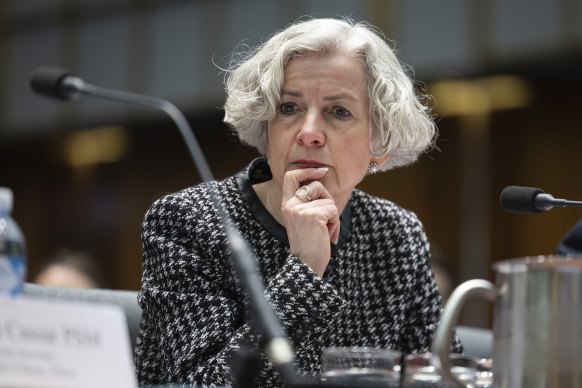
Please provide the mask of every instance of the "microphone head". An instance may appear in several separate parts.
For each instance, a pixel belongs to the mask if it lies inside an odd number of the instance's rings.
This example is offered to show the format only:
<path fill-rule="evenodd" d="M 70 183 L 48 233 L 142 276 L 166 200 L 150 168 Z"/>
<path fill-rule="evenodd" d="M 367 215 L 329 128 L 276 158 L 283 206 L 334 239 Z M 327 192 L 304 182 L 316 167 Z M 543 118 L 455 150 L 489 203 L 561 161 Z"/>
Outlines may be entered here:
<path fill-rule="evenodd" d="M 54 67 L 43 66 L 36 69 L 33 73 L 30 84 L 33 91 L 41 95 L 62 100 L 70 100 L 75 98 L 77 93 L 70 88 L 70 84 L 65 85 L 65 80 L 69 78 L 76 78 L 67 70 Z"/>
<path fill-rule="evenodd" d="M 536 205 L 536 197 L 541 194 L 544 194 L 544 191 L 538 188 L 515 186 L 507 186 L 502 192 L 500 198 L 501 207 L 506 211 L 514 213 L 539 213 L 546 209 L 539 209 Z"/>

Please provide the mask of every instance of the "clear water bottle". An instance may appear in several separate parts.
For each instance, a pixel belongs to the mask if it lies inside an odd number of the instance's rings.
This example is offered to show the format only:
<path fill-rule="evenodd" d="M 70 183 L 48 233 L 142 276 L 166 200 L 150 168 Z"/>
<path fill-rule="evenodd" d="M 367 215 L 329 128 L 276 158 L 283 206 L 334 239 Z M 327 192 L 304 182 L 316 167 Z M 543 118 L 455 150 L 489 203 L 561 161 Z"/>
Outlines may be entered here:
<path fill-rule="evenodd" d="M 22 293 L 26 271 L 26 266 L 25 241 L 22 233 L 17 223 L 13 220 L 11 216 L 13 201 L 13 194 L 11 189 L 0 186 L 0 297 L 13 297 Z"/>

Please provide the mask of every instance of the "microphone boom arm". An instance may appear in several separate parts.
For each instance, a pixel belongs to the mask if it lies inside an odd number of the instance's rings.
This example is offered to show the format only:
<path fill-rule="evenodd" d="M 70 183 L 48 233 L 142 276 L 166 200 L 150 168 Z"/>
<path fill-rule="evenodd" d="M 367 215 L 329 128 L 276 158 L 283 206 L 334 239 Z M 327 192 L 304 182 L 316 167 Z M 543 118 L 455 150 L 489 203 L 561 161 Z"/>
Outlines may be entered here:
<path fill-rule="evenodd" d="M 537 195 L 535 199 L 535 207 L 541 211 L 546 211 L 551 209 L 554 207 L 582 207 L 582 202 L 578 201 L 574 201 L 562 199 L 558 199 L 554 198 L 551 194 L 543 193 Z"/>
<path fill-rule="evenodd" d="M 174 121 L 180 132 L 186 144 L 203 181 L 208 182 L 213 181 L 214 178 L 206 161 L 202 156 L 202 151 L 195 137 L 191 128 L 183 114 L 175 105 L 168 101 L 153 97 L 99 87 L 94 85 L 85 83 L 82 79 L 74 76 L 67 76 L 62 82 L 63 92 L 67 93 L 70 99 L 77 99 L 81 93 L 91 96 L 108 100 L 113 100 L 142 107 L 148 107 L 161 110 L 167 114 Z"/>

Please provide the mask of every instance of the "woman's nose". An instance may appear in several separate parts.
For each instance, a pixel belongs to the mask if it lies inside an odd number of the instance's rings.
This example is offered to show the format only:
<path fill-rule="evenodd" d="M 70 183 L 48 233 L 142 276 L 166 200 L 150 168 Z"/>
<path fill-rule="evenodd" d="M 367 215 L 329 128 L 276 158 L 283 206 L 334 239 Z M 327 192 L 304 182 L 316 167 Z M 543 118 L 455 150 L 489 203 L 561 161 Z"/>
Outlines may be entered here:
<path fill-rule="evenodd" d="M 322 118 L 321 118 L 316 115 L 307 115 L 297 136 L 297 140 L 301 145 L 308 146 L 321 146 L 325 144 L 325 135 L 323 129 L 325 124 Z"/>

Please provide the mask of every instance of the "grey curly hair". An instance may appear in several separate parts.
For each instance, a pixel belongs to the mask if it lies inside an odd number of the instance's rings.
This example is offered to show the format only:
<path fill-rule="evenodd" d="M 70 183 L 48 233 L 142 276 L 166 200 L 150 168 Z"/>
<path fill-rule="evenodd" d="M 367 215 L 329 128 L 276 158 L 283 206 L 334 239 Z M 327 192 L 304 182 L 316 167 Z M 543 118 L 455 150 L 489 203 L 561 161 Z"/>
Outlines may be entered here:
<path fill-rule="evenodd" d="M 355 22 L 350 19 L 310 19 L 297 22 L 272 36 L 268 41 L 244 54 L 238 53 L 227 73 L 225 83 L 227 96 L 224 121 L 234 128 L 242 142 L 257 148 L 260 153 L 264 153 L 267 141 L 266 122 L 274 118 L 280 104 L 280 92 L 284 79 L 284 67 L 290 59 L 307 53 L 331 54 L 340 51 L 354 54 L 361 59 L 367 73 L 370 104 L 371 140 L 371 153 L 377 157 L 391 155 L 382 168 L 386 170 L 415 162 L 420 154 L 433 146 L 436 135 L 436 128 L 428 107 L 423 104 L 426 96 L 415 92 L 413 82 L 379 31 L 365 22 Z"/>

